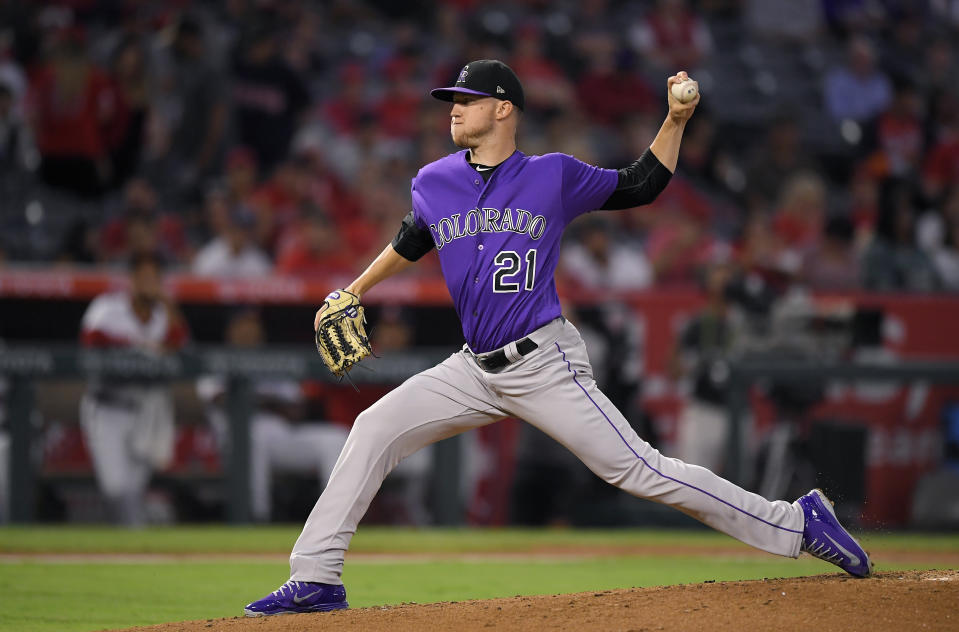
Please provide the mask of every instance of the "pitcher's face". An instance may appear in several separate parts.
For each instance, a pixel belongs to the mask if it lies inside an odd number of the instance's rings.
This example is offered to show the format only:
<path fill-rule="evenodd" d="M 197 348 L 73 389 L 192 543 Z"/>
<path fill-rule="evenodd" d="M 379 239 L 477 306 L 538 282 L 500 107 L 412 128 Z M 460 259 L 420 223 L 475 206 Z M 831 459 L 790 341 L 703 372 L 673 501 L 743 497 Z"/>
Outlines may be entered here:
<path fill-rule="evenodd" d="M 451 121 L 451 136 L 454 143 L 460 148 L 475 148 L 492 132 L 495 118 L 495 110 L 498 100 L 491 97 L 485 97 L 477 95 L 456 94 L 450 113 Z"/>

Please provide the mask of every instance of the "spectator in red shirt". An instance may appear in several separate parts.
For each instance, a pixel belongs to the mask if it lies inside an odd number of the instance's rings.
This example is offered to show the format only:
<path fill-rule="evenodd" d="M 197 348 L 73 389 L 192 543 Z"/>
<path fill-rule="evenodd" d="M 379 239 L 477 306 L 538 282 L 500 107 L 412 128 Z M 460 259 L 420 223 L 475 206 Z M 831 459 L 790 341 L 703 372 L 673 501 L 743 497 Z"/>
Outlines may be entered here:
<path fill-rule="evenodd" d="M 801 172 L 790 179 L 783 188 L 779 206 L 774 216 L 772 224 L 773 231 L 783 245 L 800 254 L 809 251 L 818 244 L 826 205 L 826 189 L 821 177 L 812 172 Z"/>
<path fill-rule="evenodd" d="M 628 116 L 640 111 L 649 112 L 658 112 L 659 101 L 654 99 L 651 90 L 638 75 L 622 67 L 617 59 L 617 47 L 613 35 L 606 33 L 580 38 L 579 45 L 586 55 L 587 68 L 577 82 L 576 87 L 577 98 L 585 114 L 597 123 L 607 126 L 616 125 Z"/>
<path fill-rule="evenodd" d="M 83 47 L 83 36 L 79 31 L 64 33 L 55 46 L 50 61 L 39 68 L 31 81 L 28 109 L 41 158 L 40 175 L 50 185 L 88 196 L 100 195 L 111 180 L 110 152 L 117 134 L 117 126 L 122 121 L 121 103 L 117 90 L 105 73 L 91 62 Z"/>
<path fill-rule="evenodd" d="M 654 9 L 647 14 L 642 21 L 631 29 L 630 36 L 631 43 L 644 59 L 663 72 L 674 72 L 678 69 L 693 71 L 712 49 L 712 39 L 706 25 L 689 7 L 685 0 L 658 0 Z"/>
<path fill-rule="evenodd" d="M 283 246 L 285 235 L 301 219 L 303 206 L 310 201 L 313 179 L 309 169 L 309 161 L 300 155 L 279 164 L 270 178 L 257 188 L 250 197 L 250 204 L 257 216 L 256 238 L 259 244 L 265 251 L 273 253 Z"/>
<path fill-rule="evenodd" d="M 549 114 L 568 109 L 573 105 L 575 98 L 573 87 L 559 66 L 545 55 L 542 32 L 538 26 L 530 24 L 519 27 L 516 37 L 516 47 L 510 65 L 516 74 L 523 78 L 527 112 L 537 112 Z"/>
<path fill-rule="evenodd" d="M 922 182 L 924 193 L 929 199 L 936 199 L 941 198 L 946 190 L 952 185 L 959 182 L 959 103 L 954 99 L 940 115 L 940 129 L 936 139 L 928 153 L 922 169 Z"/>
<path fill-rule="evenodd" d="M 653 266 L 656 285 L 687 285 L 695 282 L 698 270 L 721 253 L 722 247 L 708 229 L 713 210 L 711 202 L 698 192 L 683 177 L 674 177 L 669 187 L 654 203 L 643 210 L 657 219 L 647 238 L 646 253 Z"/>
<path fill-rule="evenodd" d="M 339 74 L 336 95 L 322 106 L 322 118 L 332 126 L 334 132 L 341 134 L 353 134 L 359 129 L 360 124 L 368 109 L 368 105 L 366 97 L 366 81 L 365 72 L 362 67 L 356 64 L 344 65 Z"/>
<path fill-rule="evenodd" d="M 132 256 L 155 253 L 166 263 L 177 263 L 188 259 L 190 251 L 183 222 L 178 215 L 160 212 L 156 190 L 143 178 L 134 178 L 128 182 L 124 190 L 124 202 L 123 213 L 103 224 L 99 239 L 99 255 L 102 260 L 115 262 L 127 260 Z"/>
<path fill-rule="evenodd" d="M 343 247 L 342 241 L 333 223 L 318 209 L 315 209 L 301 221 L 297 236 L 279 255 L 276 268 L 277 272 L 281 274 L 306 277 L 313 276 L 322 277 L 333 274 L 349 274 L 354 272 L 354 260 Z"/>
<path fill-rule="evenodd" d="M 920 116 L 922 104 L 919 93 L 911 83 L 901 81 L 895 86 L 893 99 L 889 108 L 881 114 L 877 122 L 877 150 L 867 161 L 870 170 L 876 178 L 883 179 L 889 177 L 910 177 L 919 170 L 923 140 L 922 122 Z"/>
<path fill-rule="evenodd" d="M 403 58 L 395 58 L 388 63 L 385 72 L 387 80 L 385 92 L 373 109 L 382 133 L 391 138 L 413 138 L 417 131 L 417 114 L 422 101 L 423 89 L 416 83 L 412 72 L 414 68 L 412 60 Z"/>

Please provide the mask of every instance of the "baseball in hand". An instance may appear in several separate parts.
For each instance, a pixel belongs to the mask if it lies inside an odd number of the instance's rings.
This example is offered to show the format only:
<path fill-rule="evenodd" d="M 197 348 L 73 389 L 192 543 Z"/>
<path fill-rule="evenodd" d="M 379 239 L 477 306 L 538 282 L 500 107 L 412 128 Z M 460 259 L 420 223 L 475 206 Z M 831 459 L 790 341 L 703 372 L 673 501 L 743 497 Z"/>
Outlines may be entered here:
<path fill-rule="evenodd" d="M 681 103 L 687 103 L 695 99 L 698 94 L 698 83 L 690 78 L 673 84 L 671 88 L 672 95 Z"/>

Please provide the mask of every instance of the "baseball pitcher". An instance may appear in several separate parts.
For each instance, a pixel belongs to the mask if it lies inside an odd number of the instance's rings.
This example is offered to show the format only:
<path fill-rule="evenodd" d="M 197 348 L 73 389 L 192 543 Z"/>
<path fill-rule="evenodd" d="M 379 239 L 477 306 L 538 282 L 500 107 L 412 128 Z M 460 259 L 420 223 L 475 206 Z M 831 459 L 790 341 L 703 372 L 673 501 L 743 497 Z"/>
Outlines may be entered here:
<path fill-rule="evenodd" d="M 559 153 L 529 157 L 516 149 L 516 133 L 524 106 L 523 87 L 513 71 L 499 60 L 478 60 L 464 66 L 453 87 L 434 89 L 431 96 L 451 103 L 450 132 L 460 151 L 423 167 L 412 181 L 412 207 L 394 240 L 349 287 L 331 293 L 315 317 L 318 347 L 334 372 L 343 372 L 368 352 L 360 298 L 368 290 L 435 249 L 467 343 L 442 363 L 411 378 L 359 415 L 325 489 L 309 517 L 291 553 L 291 579 L 269 595 L 246 606 L 248 616 L 341 609 L 348 606 L 341 576 L 345 552 L 360 520 L 387 473 L 405 457 L 433 442 L 508 417 L 521 418 L 557 440 L 606 481 L 636 496 L 670 505 L 733 537 L 771 553 L 797 558 L 803 549 L 860 577 L 870 574 L 869 557 L 837 521 L 829 501 L 816 489 L 794 502 L 770 501 L 744 490 L 701 467 L 665 457 L 640 438 L 595 383 L 583 341 L 575 327 L 562 317 L 553 277 L 563 231 L 572 220 L 585 212 L 630 208 L 651 202 L 667 185 L 676 166 L 683 130 L 701 97 L 682 104 L 670 88 L 689 79 L 684 71 L 666 80 L 669 113 L 650 147 L 632 164 L 620 170 L 600 169 Z"/>

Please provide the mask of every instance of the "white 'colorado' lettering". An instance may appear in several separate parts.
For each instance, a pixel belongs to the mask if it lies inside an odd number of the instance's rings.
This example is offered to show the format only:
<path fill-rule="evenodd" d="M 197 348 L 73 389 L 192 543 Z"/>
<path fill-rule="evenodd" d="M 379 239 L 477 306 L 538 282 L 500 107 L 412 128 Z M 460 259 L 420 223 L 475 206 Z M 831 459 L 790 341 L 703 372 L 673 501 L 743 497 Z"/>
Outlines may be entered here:
<path fill-rule="evenodd" d="M 506 208 L 502 211 L 496 208 L 470 209 L 465 213 L 455 213 L 428 226 L 438 251 L 454 240 L 469 236 L 474 236 L 480 232 L 491 233 L 506 233 L 527 234 L 532 240 L 539 240 L 545 232 L 548 220 L 542 215 L 535 215 L 527 210 Z"/>

